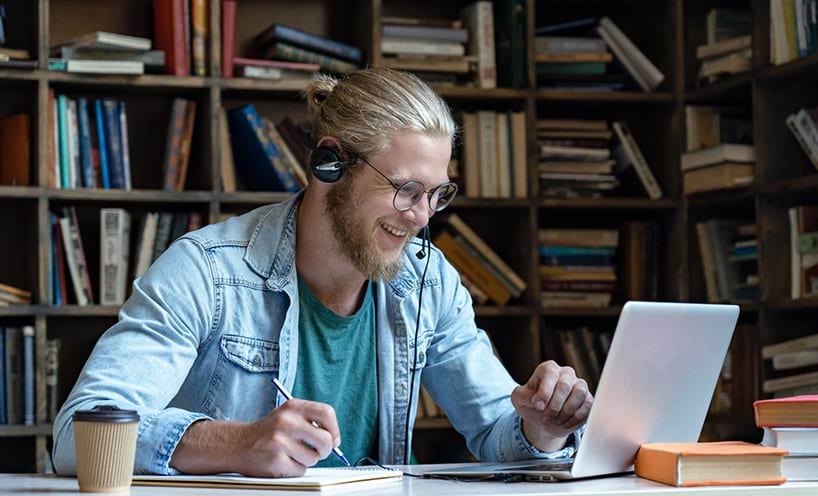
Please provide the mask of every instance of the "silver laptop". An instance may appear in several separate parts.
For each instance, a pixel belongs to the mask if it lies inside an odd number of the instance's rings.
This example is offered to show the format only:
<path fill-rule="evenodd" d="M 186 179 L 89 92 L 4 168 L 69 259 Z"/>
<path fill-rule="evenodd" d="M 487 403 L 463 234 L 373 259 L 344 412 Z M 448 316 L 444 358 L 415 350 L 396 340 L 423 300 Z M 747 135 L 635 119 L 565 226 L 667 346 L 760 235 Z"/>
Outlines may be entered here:
<path fill-rule="evenodd" d="M 633 460 L 640 445 L 649 442 L 694 442 L 698 440 L 717 380 L 727 352 L 739 313 L 739 307 L 734 305 L 639 302 L 628 302 L 623 307 L 597 389 L 584 436 L 574 459 L 539 460 L 472 466 L 466 468 L 425 472 L 433 477 L 521 478 L 525 480 L 561 480 L 628 472 L 633 470 Z"/>

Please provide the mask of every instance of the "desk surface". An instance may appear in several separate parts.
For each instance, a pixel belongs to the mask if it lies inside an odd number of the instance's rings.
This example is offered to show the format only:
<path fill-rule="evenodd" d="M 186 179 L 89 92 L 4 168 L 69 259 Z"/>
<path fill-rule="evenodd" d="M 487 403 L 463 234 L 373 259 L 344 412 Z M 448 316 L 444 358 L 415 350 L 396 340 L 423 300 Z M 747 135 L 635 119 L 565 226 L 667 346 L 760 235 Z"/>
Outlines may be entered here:
<path fill-rule="evenodd" d="M 780 495 L 794 496 L 818 494 L 818 482 L 799 482 L 776 486 L 742 486 L 687 488 L 675 488 L 628 475 L 567 482 L 528 482 L 514 483 L 492 482 L 458 482 L 404 477 L 403 482 L 389 482 L 376 485 L 352 485 L 346 489 L 329 489 L 323 493 L 353 493 L 375 496 L 443 496 L 476 495 L 510 496 L 525 495 L 552 495 L 590 496 L 637 494 L 641 496 L 669 496 L 673 494 L 690 494 L 696 496 L 751 496 Z M 21 494 L 51 496 L 74 495 L 79 493 L 76 479 L 48 475 L 26 474 L 0 474 L 0 491 L 4 496 Z M 272 493 L 285 495 L 302 496 L 321 493 L 310 491 L 282 491 L 239 489 L 176 488 L 164 487 L 134 486 L 129 490 L 132 496 L 178 495 L 221 496 L 228 494 L 239 494 L 243 496 L 268 496 Z M 420 473 L 426 470 L 439 469 L 448 466 L 434 465 L 417 465 L 409 468 L 409 472 Z"/>

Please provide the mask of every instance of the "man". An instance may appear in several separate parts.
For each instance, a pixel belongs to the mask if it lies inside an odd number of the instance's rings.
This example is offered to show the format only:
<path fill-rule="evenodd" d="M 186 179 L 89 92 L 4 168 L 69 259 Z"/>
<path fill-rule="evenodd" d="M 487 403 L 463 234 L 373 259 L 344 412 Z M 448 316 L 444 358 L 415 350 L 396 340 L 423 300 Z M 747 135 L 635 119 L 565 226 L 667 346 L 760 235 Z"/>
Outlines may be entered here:
<path fill-rule="evenodd" d="M 75 471 L 70 414 L 101 403 L 139 410 L 140 419 L 135 470 L 142 474 L 237 472 L 252 476 L 294 476 L 321 461 L 335 463 L 331 448 L 341 446 L 351 461 L 370 456 L 384 463 L 404 463 L 411 442 L 410 425 L 421 380 L 467 441 L 470 450 L 482 461 L 571 455 L 580 438 L 575 432 L 586 420 L 593 398 L 572 369 L 549 361 L 538 366 L 525 386 L 516 385 L 492 353 L 486 334 L 475 327 L 471 299 L 441 252 L 414 238 L 434 213 L 446 207 L 456 192 L 447 175 L 455 126 L 448 107 L 431 89 L 412 75 L 376 68 L 359 71 L 340 81 L 325 76 L 312 82 L 306 91 L 318 147 L 311 158 L 312 177 L 309 186 L 294 198 L 188 234 L 171 246 L 135 285 L 118 321 L 100 340 L 54 424 L 54 464 L 61 474 Z M 299 399 L 284 402 L 270 381 L 277 376 Z"/>

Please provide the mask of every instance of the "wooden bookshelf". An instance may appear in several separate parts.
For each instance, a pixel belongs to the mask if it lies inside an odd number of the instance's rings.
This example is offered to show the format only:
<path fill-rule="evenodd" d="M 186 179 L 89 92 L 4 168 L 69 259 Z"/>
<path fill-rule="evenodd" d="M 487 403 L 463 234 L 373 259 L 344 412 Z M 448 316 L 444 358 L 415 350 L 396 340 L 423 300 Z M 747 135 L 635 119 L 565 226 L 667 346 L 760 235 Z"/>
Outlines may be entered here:
<path fill-rule="evenodd" d="M 537 231 L 552 227 L 616 227 L 633 220 L 654 222 L 659 231 L 658 299 L 668 301 L 705 301 L 694 223 L 700 220 L 727 215 L 754 220 L 759 232 L 762 302 L 742 305 L 741 320 L 751 345 L 741 348 L 749 376 L 741 379 L 746 395 L 734 413 L 712 417 L 718 433 L 737 426 L 750 435 L 747 398 L 760 397 L 759 377 L 765 372 L 753 350 L 778 339 L 775 331 L 784 324 L 792 335 L 809 332 L 818 301 L 789 299 L 789 270 L 781 270 L 790 256 L 786 207 L 815 201 L 818 177 L 783 123 L 785 116 L 800 107 L 817 105 L 818 54 L 776 67 L 769 67 L 768 3 L 764 0 L 687 2 L 682 0 L 585 2 L 563 1 L 546 3 L 527 0 L 526 84 L 521 88 L 486 89 L 440 85 L 435 87 L 455 110 L 524 110 L 530 128 L 537 118 L 572 117 L 627 121 L 662 187 L 664 198 L 650 201 L 644 194 L 596 199 L 558 199 L 538 197 L 536 137 L 529 131 L 527 144 L 530 193 L 525 199 L 489 199 L 458 197 L 451 207 L 524 278 L 529 288 L 508 306 L 476 306 L 477 324 L 489 332 L 516 381 L 524 381 L 535 365 L 550 356 L 546 337 L 552 322 L 574 326 L 589 323 L 612 331 L 623 302 L 616 299 L 608 309 L 545 308 L 540 306 Z M 285 201 L 291 194 L 253 191 L 222 192 L 218 116 L 218 109 L 253 102 L 266 117 L 305 116 L 299 83 L 219 77 L 216 39 L 209 43 L 208 76 L 89 76 L 46 71 L 49 47 L 79 34 L 100 30 L 150 37 L 153 29 L 151 3 L 146 0 L 114 0 L 110 2 L 41 0 L 12 2 L 20 19 L 8 20 L 9 46 L 26 48 L 37 58 L 39 70 L 0 69 L 0 116 L 25 111 L 33 115 L 31 187 L 0 186 L 0 229 L 16 235 L 0 240 L 0 257 L 20 262 L 0 265 L 0 282 L 31 289 L 37 297 L 33 305 L 0 308 L 0 325 L 35 325 L 37 349 L 37 426 L 0 426 L 0 453 L 35 452 L 35 458 L 25 462 L 25 470 L 44 470 L 51 428 L 46 422 L 44 352 L 46 337 L 61 339 L 59 400 L 64 401 L 96 338 L 117 319 L 117 307 L 47 304 L 50 239 L 49 213 L 63 206 L 78 206 L 88 219 L 101 207 L 119 206 L 138 213 L 153 210 L 197 210 L 210 222 L 266 204 Z M 128 102 L 129 135 L 141 152 L 133 164 L 134 190 L 55 190 L 49 188 L 48 91 L 71 95 L 120 98 Z M 588 92 L 541 89 L 535 84 L 533 46 L 534 27 L 589 16 L 609 16 L 667 77 L 655 92 Z M 363 47 L 368 63 L 379 64 L 382 15 L 396 15 L 451 18 L 470 1 L 392 0 L 294 2 L 287 0 L 239 3 L 236 46 L 239 53 L 252 53 L 254 36 L 275 21 Z M 751 188 L 686 198 L 681 195 L 680 155 L 684 149 L 685 104 L 741 105 L 753 110 L 757 181 Z M 754 70 L 707 87 L 695 87 L 695 47 L 704 37 L 703 17 L 708 8 L 726 5 L 751 7 L 754 11 Z M 176 193 L 161 191 L 160 179 L 167 119 L 172 98 L 179 96 L 197 101 L 197 117 L 187 190 Z M 452 430 L 448 421 L 435 419 L 418 423 L 418 438 L 426 431 Z M 209 26 L 219 30 L 219 2 L 212 1 Z M 0 455 L 0 471 L 21 466 L 8 455 Z"/>

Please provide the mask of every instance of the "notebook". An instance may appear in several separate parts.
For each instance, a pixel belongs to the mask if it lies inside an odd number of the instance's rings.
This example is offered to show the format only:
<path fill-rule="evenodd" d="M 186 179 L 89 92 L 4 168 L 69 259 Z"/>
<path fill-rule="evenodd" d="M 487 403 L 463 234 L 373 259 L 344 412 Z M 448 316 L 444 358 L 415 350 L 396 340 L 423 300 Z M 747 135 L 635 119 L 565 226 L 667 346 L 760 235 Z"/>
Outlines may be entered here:
<path fill-rule="evenodd" d="M 276 478 L 267 478 L 245 477 L 238 474 L 198 475 L 176 475 L 172 476 L 150 475 L 133 475 L 133 485 L 227 488 L 270 489 L 320 490 L 330 488 L 353 486 L 358 487 L 360 483 L 400 481 L 404 473 L 396 469 L 384 469 L 376 467 L 343 467 L 341 468 L 308 468 L 304 476 L 298 477 Z"/>

